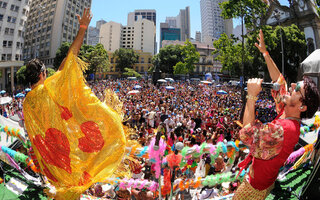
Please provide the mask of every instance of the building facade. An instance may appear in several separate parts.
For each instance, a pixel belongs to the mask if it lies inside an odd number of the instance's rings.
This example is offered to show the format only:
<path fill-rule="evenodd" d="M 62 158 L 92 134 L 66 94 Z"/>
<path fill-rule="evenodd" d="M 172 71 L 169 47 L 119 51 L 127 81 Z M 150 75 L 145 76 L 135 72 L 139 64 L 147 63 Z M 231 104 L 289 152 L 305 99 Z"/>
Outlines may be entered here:
<path fill-rule="evenodd" d="M 52 67 L 57 50 L 63 42 L 68 42 L 72 43 L 79 29 L 79 24 L 76 14 L 82 16 L 84 8 L 91 8 L 91 0 L 33 0 L 31 5 L 26 27 L 25 35 L 24 56 L 24 60 L 27 61 L 36 57 L 42 60 L 47 66 Z M 84 40 L 84 44 L 87 44 L 87 33 Z"/>
<path fill-rule="evenodd" d="M 108 23 L 104 20 L 100 20 L 96 22 L 96 27 L 89 26 L 88 31 L 88 45 L 92 45 L 94 46 L 99 43 L 101 38 L 99 37 L 100 29 L 103 24 Z"/>
<path fill-rule="evenodd" d="M 201 0 L 200 2 L 201 16 L 202 37 L 202 41 L 206 43 L 211 42 L 214 40 L 218 39 L 222 33 L 227 33 L 225 34 L 229 35 L 232 33 L 233 28 L 233 24 L 232 19 L 226 20 L 220 15 L 222 11 L 219 5 L 219 4 L 223 2 L 225 0 Z"/>
<path fill-rule="evenodd" d="M 19 68 L 23 65 L 22 57 L 24 41 L 24 37 L 25 32 L 24 27 L 27 20 L 27 16 L 29 15 L 29 6 L 31 2 L 30 0 L 0 0 L 0 54 L 1 55 L 0 66 L 1 71 L 0 88 L 1 90 L 12 91 L 15 89 L 14 84 L 16 81 L 14 80 L 15 74 Z"/>
<path fill-rule="evenodd" d="M 140 15 L 137 20 L 133 24 L 132 26 L 123 26 L 119 23 L 113 22 L 109 22 L 101 26 L 100 33 L 101 42 L 106 50 L 112 52 L 120 48 L 126 48 L 144 52 L 148 52 L 154 55 L 155 44 L 154 40 L 156 33 L 156 29 L 153 22 L 147 19 L 143 19 Z"/>

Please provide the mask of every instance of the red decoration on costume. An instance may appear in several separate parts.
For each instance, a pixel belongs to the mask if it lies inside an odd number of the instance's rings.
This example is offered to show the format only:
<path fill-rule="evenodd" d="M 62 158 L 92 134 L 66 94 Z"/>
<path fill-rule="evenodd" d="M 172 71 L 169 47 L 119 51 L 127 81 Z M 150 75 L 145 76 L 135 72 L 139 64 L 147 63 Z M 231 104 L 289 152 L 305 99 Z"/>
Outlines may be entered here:
<path fill-rule="evenodd" d="M 59 182 L 58 181 L 51 173 L 47 167 L 43 162 L 42 160 L 41 162 L 44 168 L 43 167 L 43 171 L 47 177 L 51 180 L 55 182 Z"/>
<path fill-rule="evenodd" d="M 102 136 L 98 126 L 95 122 L 89 121 L 84 123 L 80 125 L 80 127 L 82 131 L 85 135 L 85 137 L 80 138 L 79 141 L 79 146 L 78 144 L 79 149 L 83 151 L 84 152 L 91 153 L 100 151 L 103 148 L 104 144 L 104 140 Z"/>
<path fill-rule="evenodd" d="M 42 157 L 47 164 L 50 164 L 63 169 L 69 173 L 71 174 L 72 172 L 70 165 L 70 160 L 69 156 L 70 152 L 70 147 L 69 142 L 66 136 L 60 131 L 54 128 L 51 128 L 46 131 L 45 139 L 40 135 L 36 135 L 33 141 L 34 144 L 37 148 Z"/>
<path fill-rule="evenodd" d="M 73 116 L 71 112 L 68 108 L 62 106 L 58 106 L 63 110 L 61 113 L 61 118 L 67 121 L 69 119 Z"/>
<path fill-rule="evenodd" d="M 91 176 L 88 172 L 84 171 L 80 180 L 78 184 L 79 185 L 84 185 L 88 183 L 89 181 L 90 183 L 91 177 Z"/>

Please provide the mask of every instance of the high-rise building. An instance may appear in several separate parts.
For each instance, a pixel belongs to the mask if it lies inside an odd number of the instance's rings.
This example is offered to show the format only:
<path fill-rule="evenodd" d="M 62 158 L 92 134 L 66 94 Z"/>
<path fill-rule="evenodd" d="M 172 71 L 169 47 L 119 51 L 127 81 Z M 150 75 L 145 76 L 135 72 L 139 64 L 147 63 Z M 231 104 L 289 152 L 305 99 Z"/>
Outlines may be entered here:
<path fill-rule="evenodd" d="M 231 34 L 232 32 L 232 20 L 224 20 L 221 14 L 222 11 L 219 5 L 219 4 L 223 2 L 225 0 L 201 0 L 200 3 L 201 15 L 202 37 L 202 41 L 204 42 L 208 42 L 219 38 L 222 33 Z"/>
<path fill-rule="evenodd" d="M 201 41 L 201 32 L 200 31 L 196 31 L 195 36 L 195 40 L 200 43 L 201 43 L 202 39 Z"/>
<path fill-rule="evenodd" d="M 126 48 L 130 49 L 139 50 L 143 52 L 148 52 L 154 55 L 155 45 L 154 39 L 156 34 L 156 29 L 154 24 L 151 20 L 143 19 L 140 15 L 137 20 L 133 24 L 132 26 L 123 26 L 119 23 L 113 22 L 109 22 L 101 26 L 100 33 L 101 42 L 104 46 L 107 51 L 113 52 L 120 48 Z"/>
<path fill-rule="evenodd" d="M 188 5 L 185 9 L 181 9 L 179 15 L 177 17 L 177 28 L 180 28 L 181 30 L 181 40 L 183 41 L 187 41 L 185 40 L 190 39 L 190 9 Z"/>
<path fill-rule="evenodd" d="M 190 39 L 190 8 L 188 7 L 184 8 L 186 9 L 181 9 L 178 16 L 174 17 L 166 17 L 166 19 L 165 23 L 169 24 L 168 25 L 168 28 L 171 28 L 180 29 L 180 39 L 181 41 L 185 41 L 188 39 Z M 161 42 L 160 45 L 161 47 Z M 159 31 L 161 32 L 161 30 Z M 159 34 L 161 35 L 161 33 Z M 161 37 L 163 36 L 159 36 Z M 161 39 L 160 41 L 162 41 Z"/>
<path fill-rule="evenodd" d="M 89 26 L 88 31 L 88 45 L 92 45 L 94 46 L 99 43 L 100 43 L 101 38 L 99 38 L 100 29 L 101 25 L 106 24 L 104 23 L 108 23 L 104 20 L 100 20 L 96 22 L 96 27 Z"/>
<path fill-rule="evenodd" d="M 30 11 L 27 23 L 25 35 L 24 56 L 25 61 L 36 57 L 40 58 L 44 63 L 50 67 L 53 64 L 57 49 L 60 47 L 63 42 L 73 42 L 79 29 L 79 24 L 76 14 L 82 16 L 84 8 L 91 8 L 91 0 L 33 0 L 30 7 Z M 87 33 L 84 39 L 84 44 L 87 44 Z"/>
<path fill-rule="evenodd" d="M 14 79 L 16 71 L 23 65 L 22 57 L 24 40 L 24 26 L 26 22 L 29 11 L 29 7 L 30 1 L 26 0 L 7 0 L 5 1 L 0 1 L 0 52 L 1 58 L 0 65 L 1 71 L 0 86 L 1 90 L 4 89 L 8 91 L 14 91 Z"/>
<path fill-rule="evenodd" d="M 133 26 L 133 23 L 138 20 L 138 16 L 142 16 L 142 19 L 146 19 L 154 22 L 155 27 L 156 25 L 156 10 L 152 9 L 144 9 L 142 10 L 136 10 L 133 12 L 131 12 L 128 14 L 127 23 L 128 26 Z"/>
<path fill-rule="evenodd" d="M 160 49 L 162 46 L 162 41 L 165 40 L 176 40 L 181 41 L 181 35 L 180 31 L 182 31 L 178 28 L 170 28 L 169 24 L 167 23 L 160 23 Z"/>

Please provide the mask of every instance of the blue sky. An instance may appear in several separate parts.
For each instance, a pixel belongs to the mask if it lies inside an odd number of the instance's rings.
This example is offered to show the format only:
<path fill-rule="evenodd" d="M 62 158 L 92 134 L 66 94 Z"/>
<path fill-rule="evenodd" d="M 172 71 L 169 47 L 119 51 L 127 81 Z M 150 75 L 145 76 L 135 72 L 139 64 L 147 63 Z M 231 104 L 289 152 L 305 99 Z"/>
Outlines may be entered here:
<path fill-rule="evenodd" d="M 167 16 L 178 16 L 180 9 L 184 9 L 188 5 L 190 9 L 191 37 L 195 37 L 195 31 L 201 31 L 200 1 L 201 0 L 137 0 L 112 0 L 114 1 L 106 0 L 92 0 L 92 8 L 93 18 L 90 25 L 95 26 L 96 21 L 102 19 L 108 21 L 114 21 L 122 24 L 123 25 L 127 25 L 127 16 L 129 12 L 132 12 L 136 9 L 155 9 L 157 13 L 157 42 L 159 39 L 159 30 L 160 22 L 164 22 Z M 280 2 L 284 4 L 288 4 L 288 0 L 280 0 Z M 238 25 L 240 20 L 234 20 L 234 26 Z"/>

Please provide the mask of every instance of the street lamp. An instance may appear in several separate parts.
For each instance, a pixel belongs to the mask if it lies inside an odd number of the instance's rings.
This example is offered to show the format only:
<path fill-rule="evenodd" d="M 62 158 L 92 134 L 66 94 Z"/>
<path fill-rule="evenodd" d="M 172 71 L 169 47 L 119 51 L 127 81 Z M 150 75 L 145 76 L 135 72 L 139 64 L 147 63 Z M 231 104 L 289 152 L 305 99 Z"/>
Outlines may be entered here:
<path fill-rule="evenodd" d="M 281 46 L 282 62 L 282 73 L 284 77 L 284 55 L 283 42 L 282 33 L 282 29 L 280 26 L 280 34 Z M 273 17 L 278 21 L 279 27 L 280 25 L 280 19 L 281 15 L 279 10 L 275 9 L 277 10 L 274 10 L 274 15 Z"/>

